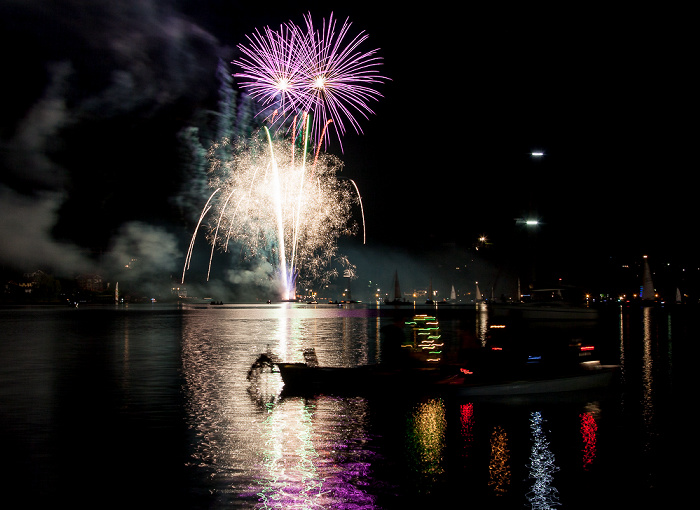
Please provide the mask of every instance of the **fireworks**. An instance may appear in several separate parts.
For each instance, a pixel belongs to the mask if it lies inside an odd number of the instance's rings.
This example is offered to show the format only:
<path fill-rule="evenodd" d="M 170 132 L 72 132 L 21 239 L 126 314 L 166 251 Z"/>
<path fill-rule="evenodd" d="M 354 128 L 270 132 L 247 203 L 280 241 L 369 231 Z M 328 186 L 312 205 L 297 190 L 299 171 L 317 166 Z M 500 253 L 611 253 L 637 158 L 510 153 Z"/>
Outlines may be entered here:
<path fill-rule="evenodd" d="M 340 235 L 354 232 L 359 227 L 351 222 L 352 207 L 361 201 L 355 182 L 335 176 L 343 164 L 333 156 L 318 152 L 313 164 L 307 162 L 306 153 L 287 141 L 273 139 L 266 128 L 264 136 L 256 137 L 234 150 L 230 160 L 224 161 L 213 156 L 221 151 L 217 144 L 211 150 L 212 177 L 210 185 L 214 190 L 204 207 L 191 242 L 183 273 L 183 280 L 190 261 L 195 239 L 205 215 L 212 211 L 208 228 L 208 238 L 212 246 L 212 257 L 216 246 L 226 251 L 232 238 L 242 245 L 245 258 L 262 257 L 279 270 L 283 299 L 292 299 L 300 271 L 306 280 L 328 279 L 335 274 L 327 268 L 337 249 L 336 241 Z"/>
<path fill-rule="evenodd" d="M 378 50 L 363 51 L 359 48 L 369 36 L 363 32 L 351 39 L 347 36 L 352 25 L 347 19 L 336 34 L 336 21 L 331 14 L 327 23 L 324 18 L 321 31 L 315 30 L 310 13 L 305 18 L 305 31 L 290 21 L 276 32 L 267 27 L 262 35 L 258 30 L 253 36 L 248 36 L 249 46 L 238 45 L 244 56 L 234 63 L 243 71 L 234 75 L 243 79 L 241 86 L 249 91 L 263 106 L 270 119 L 275 119 L 280 125 L 300 114 L 310 114 L 312 118 L 311 139 L 318 146 L 329 141 L 326 134 L 328 128 L 335 131 L 342 150 L 341 136 L 346 132 L 345 120 L 360 134 L 362 130 L 355 114 L 366 118 L 373 112 L 366 103 L 382 96 L 371 86 L 388 79 L 378 74 L 377 67 L 382 61 L 376 54 Z"/>
<path fill-rule="evenodd" d="M 235 62 L 243 71 L 234 76 L 242 79 L 241 84 L 262 106 L 269 125 L 288 128 L 292 135 L 285 141 L 272 136 L 266 126 L 263 135 L 240 141 L 234 151 L 222 150 L 221 144 L 215 144 L 210 151 L 211 194 L 199 218 L 192 238 L 183 270 L 183 282 L 191 261 L 195 240 L 207 214 L 212 212 L 206 227 L 211 248 L 209 270 L 216 246 L 228 251 L 231 242 L 239 243 L 246 258 L 261 258 L 277 269 L 284 300 L 293 299 L 297 283 L 324 282 L 337 275 L 337 270 L 327 269 L 337 250 L 336 240 L 342 235 L 355 233 L 358 227 L 351 219 L 352 206 L 359 204 L 364 235 L 364 215 L 359 191 L 354 181 L 335 176 L 342 164 L 337 158 L 320 152 L 322 143 L 328 143 L 327 130 L 335 130 L 339 143 L 347 121 L 358 133 L 362 131 L 354 114 L 366 117 L 372 112 L 366 102 L 382 96 L 370 86 L 385 79 L 376 73 L 381 59 L 375 55 L 377 50 L 363 52 L 358 48 L 368 37 L 363 31 L 352 39 L 347 36 L 351 25 L 347 19 L 336 34 L 336 22 L 331 15 L 327 23 L 324 19 L 320 32 L 315 29 L 310 15 L 305 17 L 305 30 L 290 22 L 275 31 L 268 27 L 247 37 L 249 46 L 238 45 L 243 57 Z M 346 277 L 354 276 L 353 266 L 344 257 L 337 257 Z M 315 156 L 308 161 L 310 143 L 316 147 Z"/>
<path fill-rule="evenodd" d="M 267 109 L 276 108 L 279 96 L 282 109 L 293 111 L 304 105 L 302 83 L 302 71 L 298 63 L 303 58 L 297 53 L 306 47 L 297 39 L 303 36 L 297 27 L 292 25 L 281 25 L 278 32 L 266 27 L 262 35 L 258 30 L 251 36 L 247 36 L 250 46 L 238 45 L 244 56 L 240 61 L 232 62 L 239 65 L 243 71 L 234 76 L 244 79 L 240 84 L 249 91 L 252 97 L 258 101 Z"/>

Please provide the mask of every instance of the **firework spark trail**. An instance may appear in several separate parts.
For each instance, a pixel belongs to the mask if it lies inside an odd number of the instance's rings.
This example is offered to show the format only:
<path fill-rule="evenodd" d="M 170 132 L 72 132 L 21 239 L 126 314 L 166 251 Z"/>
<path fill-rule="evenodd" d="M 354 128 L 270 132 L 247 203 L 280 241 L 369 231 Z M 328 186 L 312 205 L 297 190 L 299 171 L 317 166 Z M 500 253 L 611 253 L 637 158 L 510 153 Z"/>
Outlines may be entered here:
<path fill-rule="evenodd" d="M 203 220 L 206 215 L 211 208 L 210 203 L 214 196 L 220 189 L 217 188 L 210 196 L 206 204 L 201 213 L 192 237 L 190 243 L 185 262 L 183 269 L 182 279 L 182 283 L 184 283 L 186 269 L 187 270 L 190 266 L 193 249 L 198 231 Z"/>
<path fill-rule="evenodd" d="M 376 55 L 377 49 L 365 52 L 359 50 L 360 45 L 369 37 L 363 30 L 347 44 L 343 44 L 352 25 L 347 18 L 336 35 L 336 21 L 331 14 L 327 23 L 324 18 L 321 31 L 316 31 L 310 14 L 304 16 L 306 31 L 291 22 L 281 26 L 278 33 L 266 27 L 263 35 L 258 31 L 247 37 L 250 46 L 238 45 L 239 49 L 245 56 L 232 62 L 243 70 L 233 76 L 243 79 L 240 86 L 250 91 L 251 95 L 263 105 L 263 112 L 276 107 L 278 97 L 283 111 L 275 110 L 275 117 L 281 125 L 300 111 L 312 113 L 312 138 L 315 145 L 328 144 L 326 129 L 331 119 L 342 151 L 341 136 L 346 133 L 344 117 L 358 134 L 363 130 L 354 115 L 359 112 L 366 119 L 373 111 L 367 106 L 368 101 L 378 99 L 382 95 L 371 86 L 388 79 L 378 74 L 376 67 L 381 64 L 381 58 Z"/>
<path fill-rule="evenodd" d="M 238 45 L 244 56 L 240 61 L 235 62 L 242 68 L 243 72 L 235 75 L 245 80 L 240 84 L 249 90 L 253 98 L 259 101 L 265 106 L 275 107 L 277 97 L 279 97 L 283 111 L 287 109 L 293 110 L 302 104 L 302 95 L 300 69 L 298 65 L 300 57 L 297 53 L 306 46 L 297 39 L 302 36 L 296 26 L 291 25 L 280 25 L 279 32 L 275 32 L 268 27 L 264 28 L 264 35 L 257 30 L 252 36 L 246 36 L 251 46 Z M 276 109 L 271 116 L 273 118 L 279 113 Z"/>
<path fill-rule="evenodd" d="M 362 32 L 350 41 L 349 45 L 341 46 L 352 24 L 347 18 L 337 36 L 335 34 L 336 22 L 331 15 L 327 24 L 324 18 L 321 31 L 315 31 L 311 15 L 305 16 L 308 40 L 312 51 L 303 54 L 309 56 L 301 64 L 307 84 L 305 90 L 308 95 L 304 108 L 314 112 L 314 128 L 315 138 L 319 144 L 323 141 L 323 127 L 329 119 L 333 119 L 338 139 L 342 148 L 341 135 L 345 134 L 345 126 L 341 118 L 346 118 L 359 134 L 363 131 L 350 109 L 356 110 L 366 118 L 373 112 L 367 105 L 366 101 L 379 98 L 381 94 L 367 84 L 379 83 L 386 78 L 376 74 L 374 67 L 379 65 L 381 58 L 375 56 L 377 49 L 362 53 L 355 50 L 369 37 L 366 33 Z"/>
<path fill-rule="evenodd" d="M 289 282 L 288 275 L 286 257 L 284 228 L 282 212 L 282 202 L 279 171 L 269 130 L 265 127 L 265 131 L 269 143 L 271 164 L 273 172 L 272 187 L 274 210 L 276 218 L 279 248 L 278 253 L 282 282 Z M 288 295 L 284 299 L 289 299 Z M 286 288 L 289 289 L 289 284 Z"/>
<path fill-rule="evenodd" d="M 320 143 L 317 148 L 314 161 L 314 165 L 312 167 L 312 178 L 313 176 L 313 171 L 315 168 L 316 162 L 317 162 L 321 147 Z M 323 139 L 327 128 L 328 126 L 332 121 L 332 119 L 328 119 L 328 120 L 324 126 L 320 139 Z"/>
<path fill-rule="evenodd" d="M 365 221 L 363 205 L 362 200 L 359 189 L 356 184 L 354 180 L 350 179 L 349 178 L 350 181 L 353 185 L 356 191 L 361 211 L 362 222 L 363 228 L 363 244 L 366 244 L 366 234 Z"/>
<path fill-rule="evenodd" d="M 209 280 L 215 246 L 221 246 L 225 252 L 232 238 L 241 243 L 249 257 L 262 256 L 272 263 L 277 262 L 283 286 L 283 298 L 289 299 L 301 272 L 306 270 L 309 280 L 317 279 L 336 252 L 335 240 L 343 233 L 354 229 L 348 226 L 351 207 L 356 198 L 361 207 L 364 243 L 366 241 L 364 211 L 357 183 L 350 179 L 351 186 L 343 185 L 335 175 L 343 164 L 329 155 L 321 155 L 321 145 L 330 143 L 327 137 L 329 127 L 335 130 L 342 151 L 341 137 L 346 131 L 343 116 L 359 134 L 362 130 L 354 114 L 358 113 L 367 118 L 372 111 L 366 103 L 382 96 L 370 86 L 388 79 L 378 74 L 376 68 L 381 62 L 375 51 L 361 52 L 358 47 L 369 37 L 363 31 L 345 44 L 351 25 L 347 18 L 336 36 L 336 22 L 332 13 L 320 31 L 316 31 L 309 13 L 305 18 L 306 32 L 290 21 L 274 31 L 268 27 L 247 37 L 249 45 L 238 45 L 243 56 L 235 62 L 243 72 L 233 75 L 242 79 L 241 84 L 261 104 L 269 122 L 281 128 L 291 119 L 291 143 L 283 144 L 273 140 L 269 129 L 265 127 L 267 143 L 262 143 L 255 137 L 225 161 L 212 157 L 210 172 L 215 176 L 209 184 L 215 190 L 205 205 L 193 234 L 183 271 L 182 282 L 190 264 L 196 236 L 206 214 L 215 206 L 218 219 L 209 225 L 209 239 L 212 245 L 207 276 Z M 310 138 L 316 148 L 310 175 L 305 174 Z M 297 138 L 302 137 L 302 163 L 297 167 L 295 157 Z M 226 199 L 211 203 L 219 191 Z M 227 233 L 223 238 L 218 234 L 222 228 Z M 229 207 L 235 196 L 235 208 Z M 217 145 L 209 154 L 216 154 Z"/>
<path fill-rule="evenodd" d="M 229 202 L 233 195 L 233 192 L 230 192 L 226 198 L 224 205 L 221 209 L 213 236 L 212 247 L 210 252 L 208 268 L 207 275 L 207 281 L 209 281 L 214 252 L 216 244 L 216 240 L 218 236 L 218 232 L 220 227 L 224 212 L 225 212 Z M 226 248 L 228 245 L 229 234 L 227 231 L 227 240 L 225 244 Z M 234 217 L 238 207 L 238 203 L 236 209 L 234 212 Z"/>
<path fill-rule="evenodd" d="M 263 141 L 257 137 L 236 148 L 225 163 L 214 157 L 210 163 L 212 170 L 211 187 L 218 189 L 210 198 L 200 219 L 212 208 L 208 239 L 213 244 L 226 251 L 230 240 L 240 243 L 246 258 L 263 258 L 276 267 L 283 287 L 283 299 L 291 299 L 299 276 L 304 282 L 327 281 L 334 272 L 326 270 L 337 251 L 336 238 L 358 227 L 351 220 L 351 209 L 356 202 L 361 201 L 356 185 L 347 179 L 341 179 L 335 175 L 343 167 L 339 159 L 320 152 L 314 164 L 315 170 L 313 181 L 306 170 L 306 146 L 302 157 L 294 158 L 295 146 L 283 140 L 276 140 L 267 129 Z"/>
<path fill-rule="evenodd" d="M 300 183 L 299 196 L 299 200 L 297 204 L 294 227 L 293 230 L 293 239 L 291 259 L 292 266 L 294 265 L 296 260 L 296 250 L 298 238 L 297 235 L 299 231 L 301 211 L 301 200 L 303 196 L 304 178 L 306 163 L 306 157 L 308 146 L 308 134 L 309 126 L 308 117 L 306 117 L 306 130 L 304 138 L 304 144 Z M 291 148 L 292 158 L 292 167 L 294 167 L 294 144 Z"/>

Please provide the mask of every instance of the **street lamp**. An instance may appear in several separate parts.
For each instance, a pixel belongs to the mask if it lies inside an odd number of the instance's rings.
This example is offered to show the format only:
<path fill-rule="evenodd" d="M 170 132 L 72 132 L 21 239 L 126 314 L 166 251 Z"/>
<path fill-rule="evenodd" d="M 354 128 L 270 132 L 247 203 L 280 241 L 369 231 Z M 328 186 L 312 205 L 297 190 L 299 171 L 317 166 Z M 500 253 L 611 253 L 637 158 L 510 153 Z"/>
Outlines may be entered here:
<path fill-rule="evenodd" d="M 516 224 L 523 225 L 530 227 L 535 227 L 540 225 L 541 224 L 540 220 L 531 218 L 527 219 L 528 218 L 515 218 L 515 220 Z"/>

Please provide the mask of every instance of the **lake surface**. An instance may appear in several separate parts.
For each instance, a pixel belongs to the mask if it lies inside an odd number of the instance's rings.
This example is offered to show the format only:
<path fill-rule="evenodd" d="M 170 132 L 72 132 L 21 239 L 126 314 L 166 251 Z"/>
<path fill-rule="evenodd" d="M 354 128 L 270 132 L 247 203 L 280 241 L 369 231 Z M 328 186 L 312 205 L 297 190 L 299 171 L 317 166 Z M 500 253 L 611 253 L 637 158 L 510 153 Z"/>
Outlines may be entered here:
<path fill-rule="evenodd" d="M 285 361 L 302 361 L 302 349 L 313 346 L 322 365 L 354 366 L 381 360 L 381 327 L 395 320 L 392 311 L 383 307 L 340 308 L 327 305 L 275 304 L 176 307 L 167 305 L 68 308 L 22 307 L 0 309 L 0 438 L 5 469 L 0 505 L 7 508 L 66 504 L 77 507 L 127 506 L 131 508 L 282 508 L 391 509 L 420 504 L 435 508 L 654 508 L 680 500 L 678 438 L 684 431 L 676 421 L 673 346 L 691 339 L 696 308 L 610 308 L 594 323 L 541 324 L 530 333 L 593 340 L 604 362 L 621 365 L 619 381 L 607 392 L 536 400 L 504 401 L 458 399 L 442 395 L 342 396 L 285 396 L 279 374 L 265 372 L 252 382 L 247 379 L 249 368 L 260 353 L 269 349 Z M 465 332 L 482 340 L 494 318 L 488 310 L 437 308 L 445 353 L 456 353 Z M 407 307 L 399 318 L 415 313 Z"/>

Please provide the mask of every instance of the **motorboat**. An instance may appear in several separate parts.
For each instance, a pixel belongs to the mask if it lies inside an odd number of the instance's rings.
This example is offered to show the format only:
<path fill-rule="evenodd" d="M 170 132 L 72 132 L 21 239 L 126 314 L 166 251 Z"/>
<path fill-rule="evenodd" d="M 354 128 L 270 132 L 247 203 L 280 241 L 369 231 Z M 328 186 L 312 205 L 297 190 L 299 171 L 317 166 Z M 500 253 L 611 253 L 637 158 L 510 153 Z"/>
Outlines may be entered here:
<path fill-rule="evenodd" d="M 587 360 L 570 365 L 553 367 L 527 363 L 518 367 L 506 365 L 496 367 L 486 362 L 478 363 L 474 366 L 468 363 L 424 366 L 393 366 L 378 364 L 349 367 L 319 366 L 313 348 L 304 352 L 305 361 L 292 363 L 275 360 L 268 354 L 263 354 L 253 365 L 259 367 L 268 366 L 279 372 L 284 383 L 284 392 L 288 394 L 369 394 L 405 392 L 443 392 L 458 396 L 511 396 L 538 395 L 606 388 L 611 384 L 617 371 L 617 365 L 603 365 L 597 360 Z"/>
<path fill-rule="evenodd" d="M 610 387 L 618 368 L 618 365 L 604 365 L 597 361 L 582 362 L 573 368 L 556 372 L 546 371 L 541 372 L 521 373 L 511 377 L 502 375 L 497 377 L 469 377 L 474 374 L 466 373 L 461 377 L 457 376 L 448 378 L 438 382 L 437 386 L 450 391 L 460 396 L 519 396 L 551 394 L 599 389 Z"/>

